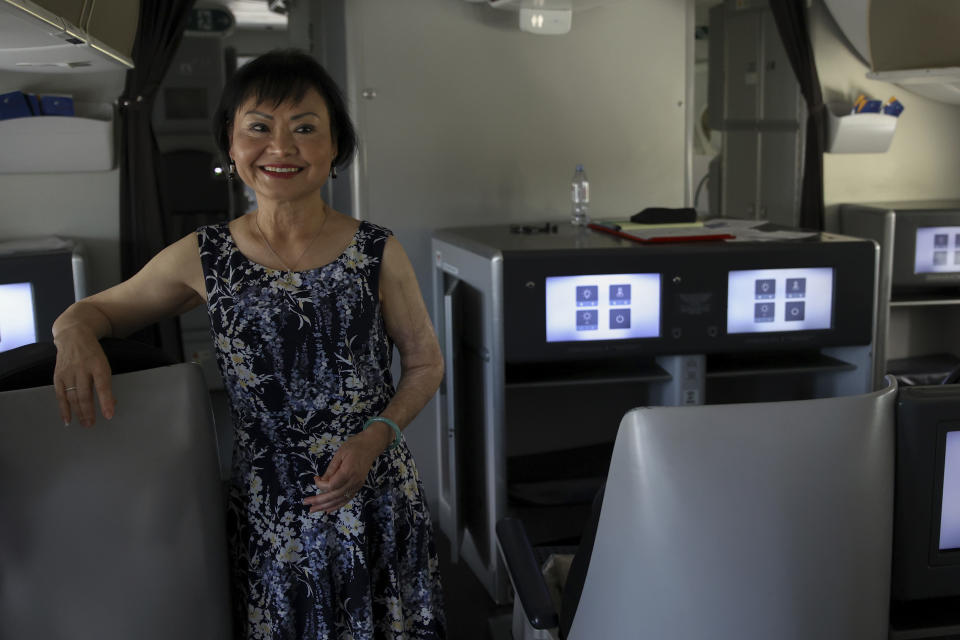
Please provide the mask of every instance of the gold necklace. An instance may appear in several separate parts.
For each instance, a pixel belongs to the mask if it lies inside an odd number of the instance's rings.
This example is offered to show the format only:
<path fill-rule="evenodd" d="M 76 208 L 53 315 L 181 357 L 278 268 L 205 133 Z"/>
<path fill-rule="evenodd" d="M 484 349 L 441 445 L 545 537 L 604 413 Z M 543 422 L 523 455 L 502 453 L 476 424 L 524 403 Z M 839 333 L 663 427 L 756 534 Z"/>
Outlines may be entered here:
<path fill-rule="evenodd" d="M 255 224 L 261 237 L 265 244 L 273 254 L 289 273 L 296 270 L 295 268 L 300 262 L 317 239 L 321 234 L 326 222 L 329 217 L 329 213 L 324 208 L 324 219 L 315 235 L 311 239 L 292 266 L 294 267 L 289 266 L 272 246 L 266 236 L 259 224 L 259 212 L 254 216 Z"/>

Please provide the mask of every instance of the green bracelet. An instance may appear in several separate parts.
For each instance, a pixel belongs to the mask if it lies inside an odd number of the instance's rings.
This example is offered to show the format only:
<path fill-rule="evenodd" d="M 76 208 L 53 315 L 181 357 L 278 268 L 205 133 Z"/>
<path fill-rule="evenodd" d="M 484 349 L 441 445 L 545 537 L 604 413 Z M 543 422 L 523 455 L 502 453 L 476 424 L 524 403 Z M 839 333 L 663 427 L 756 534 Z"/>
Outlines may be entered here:
<path fill-rule="evenodd" d="M 395 448 L 399 445 L 401 437 L 401 431 L 398 425 L 391 419 L 381 416 L 375 416 L 368 419 L 363 426 L 363 431 L 375 422 L 382 422 L 390 426 L 395 433 L 394 441 L 389 445 L 388 450 L 391 450 Z"/>

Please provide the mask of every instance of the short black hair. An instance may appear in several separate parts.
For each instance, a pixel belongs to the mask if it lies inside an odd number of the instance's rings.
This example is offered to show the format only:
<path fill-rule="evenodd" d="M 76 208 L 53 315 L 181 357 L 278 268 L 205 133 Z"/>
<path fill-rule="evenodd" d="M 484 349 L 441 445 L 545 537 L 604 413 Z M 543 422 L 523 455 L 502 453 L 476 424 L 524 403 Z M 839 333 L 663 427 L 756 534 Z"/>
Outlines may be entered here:
<path fill-rule="evenodd" d="M 227 82 L 223 89 L 218 107 L 213 118 L 213 130 L 217 145 L 225 159 L 229 159 L 230 135 L 236 112 L 246 101 L 254 97 L 260 103 L 271 103 L 277 106 L 288 101 L 296 102 L 302 99 L 310 89 L 315 89 L 325 101 L 329 116 L 332 137 L 338 151 L 333 161 L 333 166 L 340 167 L 347 166 L 356 152 L 357 142 L 355 129 L 346 108 L 340 89 L 324 68 L 311 55 L 296 49 L 277 49 L 261 55 L 238 69 Z"/>

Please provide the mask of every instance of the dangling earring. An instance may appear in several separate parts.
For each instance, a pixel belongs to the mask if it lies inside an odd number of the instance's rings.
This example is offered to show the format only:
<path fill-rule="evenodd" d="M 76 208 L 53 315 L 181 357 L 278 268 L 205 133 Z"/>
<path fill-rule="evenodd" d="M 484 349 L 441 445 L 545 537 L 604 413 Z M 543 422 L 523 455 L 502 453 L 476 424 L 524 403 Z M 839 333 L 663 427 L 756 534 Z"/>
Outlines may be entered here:
<path fill-rule="evenodd" d="M 228 163 L 227 174 L 228 179 L 232 180 L 236 175 L 236 165 L 232 160 Z"/>
<path fill-rule="evenodd" d="M 331 167 L 330 175 L 332 179 L 336 179 L 338 175 L 337 172 L 335 165 Z"/>

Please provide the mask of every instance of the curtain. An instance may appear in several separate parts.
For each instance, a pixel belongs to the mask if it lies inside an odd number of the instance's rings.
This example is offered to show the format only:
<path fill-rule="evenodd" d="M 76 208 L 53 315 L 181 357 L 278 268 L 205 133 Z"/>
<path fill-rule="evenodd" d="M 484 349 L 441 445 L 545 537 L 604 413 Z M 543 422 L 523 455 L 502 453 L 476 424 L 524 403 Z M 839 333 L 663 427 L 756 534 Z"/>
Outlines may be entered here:
<path fill-rule="evenodd" d="M 770 0 L 770 6 L 780 36 L 805 100 L 808 112 L 806 132 L 805 154 L 801 196 L 800 227 L 820 230 L 824 228 L 823 159 L 826 135 L 826 113 L 807 22 L 806 0 Z"/>
<path fill-rule="evenodd" d="M 168 244 L 169 240 L 161 202 L 157 171 L 159 164 L 159 152 L 151 121 L 156 92 L 172 60 L 182 37 L 194 0 L 141 0 L 139 23 L 132 55 L 135 68 L 128 71 L 124 93 L 120 100 L 119 116 L 120 150 L 120 240 L 121 278 L 128 279 L 143 267 L 151 257 Z M 182 361 L 182 345 L 178 321 L 170 318 L 147 328 L 131 337 L 162 349 L 177 361 Z"/>

